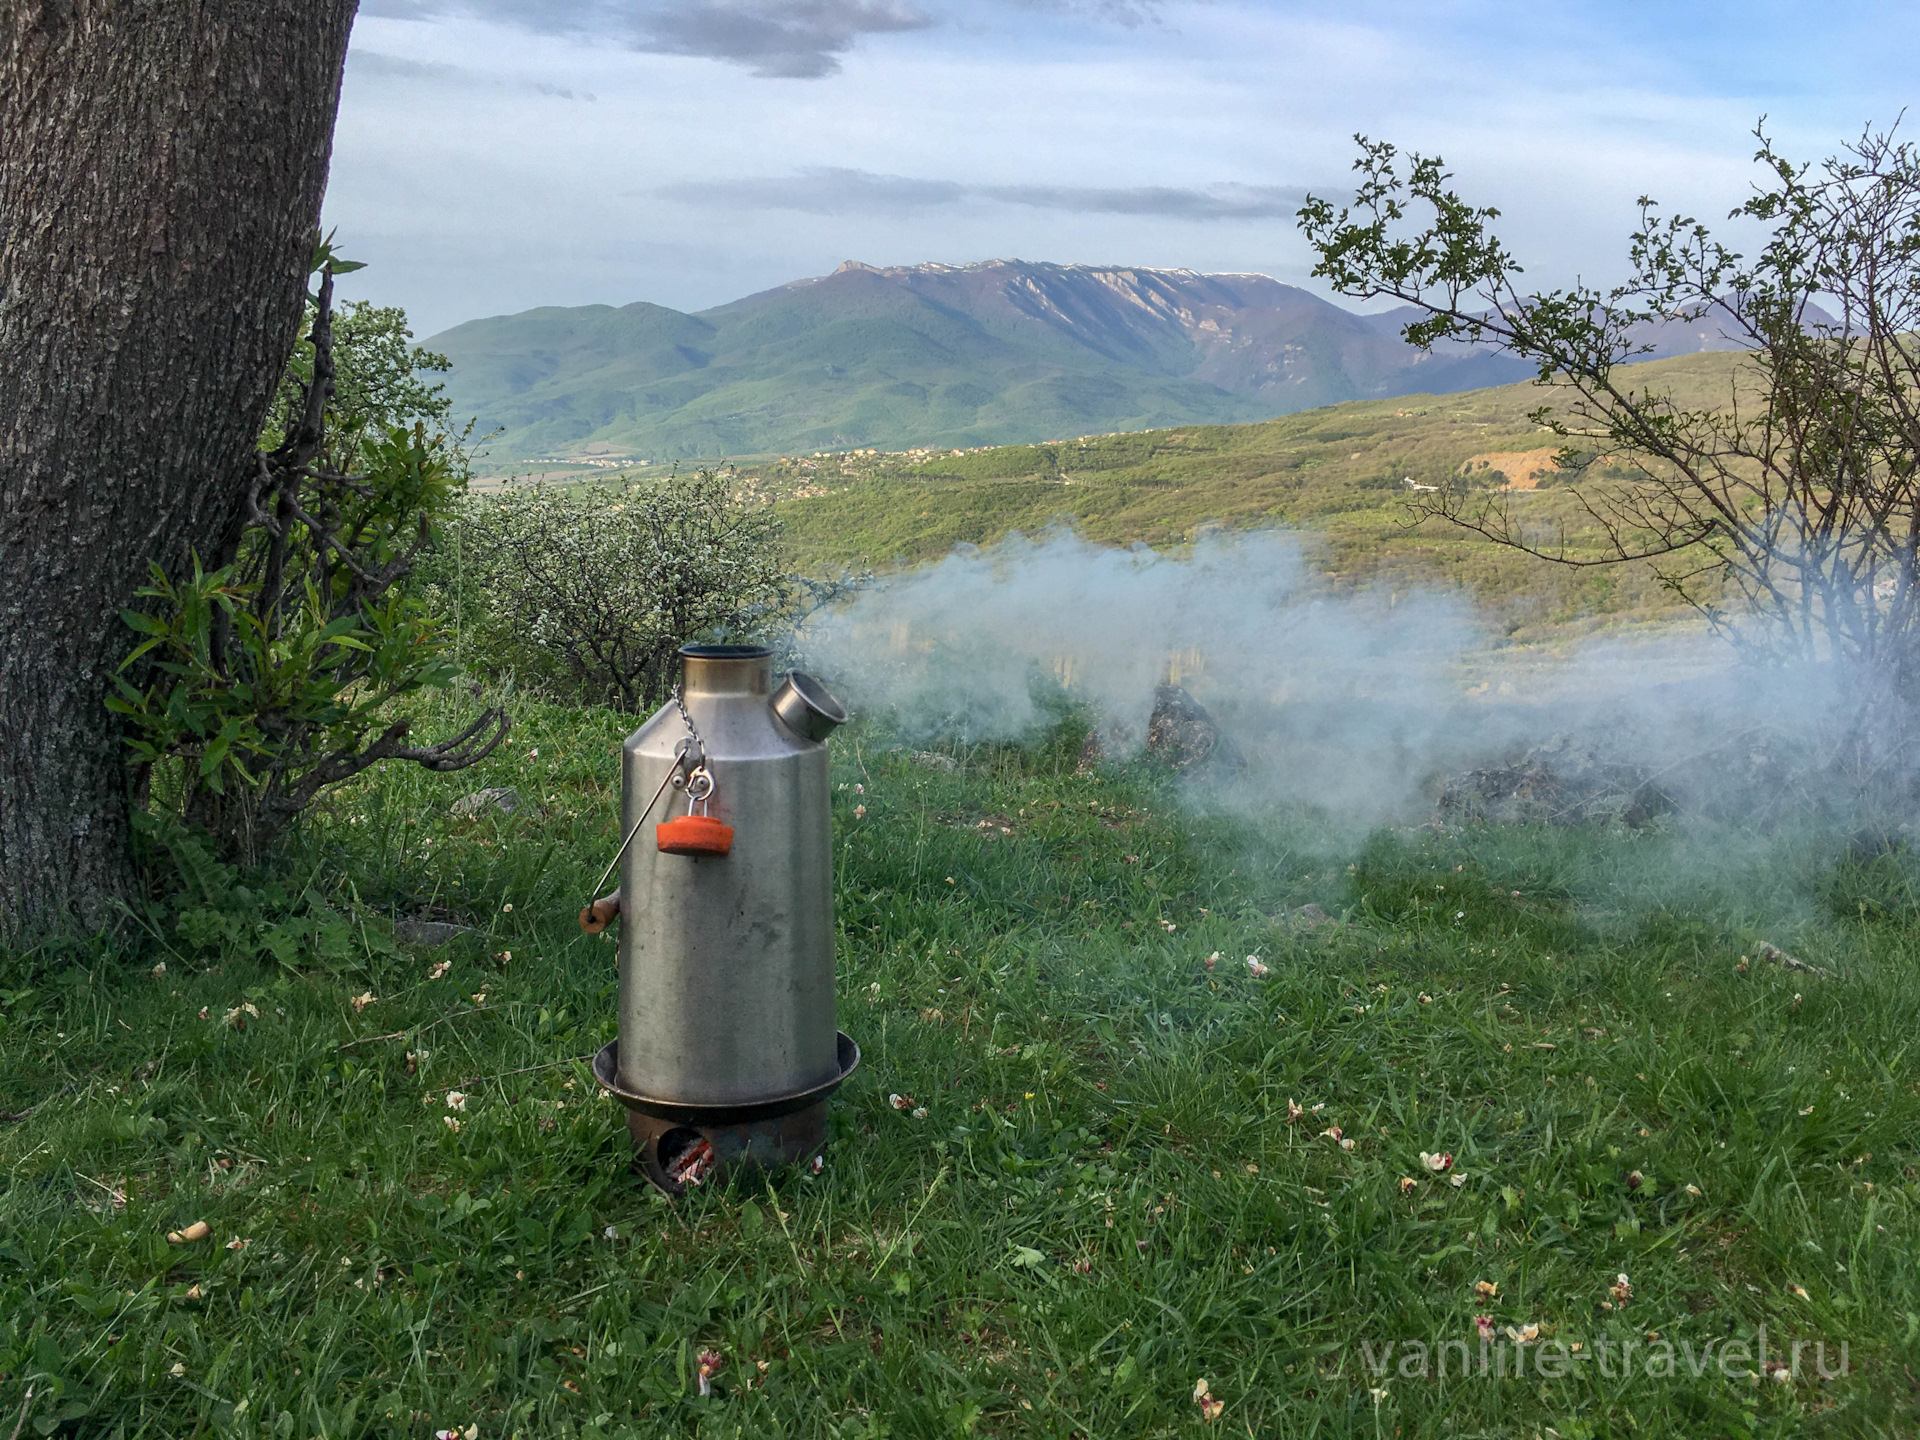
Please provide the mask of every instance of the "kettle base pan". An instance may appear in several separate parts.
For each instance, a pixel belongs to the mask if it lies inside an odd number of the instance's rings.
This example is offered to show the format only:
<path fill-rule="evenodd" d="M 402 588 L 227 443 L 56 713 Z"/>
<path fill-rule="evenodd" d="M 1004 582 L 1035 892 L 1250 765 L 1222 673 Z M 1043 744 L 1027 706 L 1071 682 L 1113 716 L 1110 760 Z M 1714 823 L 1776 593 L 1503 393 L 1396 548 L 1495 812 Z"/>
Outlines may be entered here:
<path fill-rule="evenodd" d="M 625 1106 L 638 1168 L 652 1184 L 672 1197 L 684 1194 L 690 1185 L 680 1174 L 685 1158 L 704 1142 L 708 1162 L 700 1167 L 701 1183 L 723 1182 L 731 1174 L 746 1171 L 768 1171 L 809 1160 L 821 1152 L 827 1137 L 827 1098 L 858 1068 L 860 1047 L 843 1032 L 836 1032 L 838 1072 L 830 1081 L 791 1095 L 743 1105 L 687 1105 L 626 1092 L 618 1080 L 617 1042 L 608 1043 L 594 1057 L 592 1067 L 597 1082 Z"/>
<path fill-rule="evenodd" d="M 724 1185 L 728 1179 L 741 1173 L 771 1171 L 806 1161 L 822 1152 L 827 1136 L 828 1102 L 821 1099 L 801 1110 L 758 1121 L 721 1126 L 688 1126 L 631 1109 L 626 1122 L 635 1148 L 634 1168 L 658 1189 L 675 1198 L 684 1195 L 695 1183 Z M 677 1165 L 691 1148 L 704 1143 L 712 1159 L 696 1183 L 678 1177 Z"/>

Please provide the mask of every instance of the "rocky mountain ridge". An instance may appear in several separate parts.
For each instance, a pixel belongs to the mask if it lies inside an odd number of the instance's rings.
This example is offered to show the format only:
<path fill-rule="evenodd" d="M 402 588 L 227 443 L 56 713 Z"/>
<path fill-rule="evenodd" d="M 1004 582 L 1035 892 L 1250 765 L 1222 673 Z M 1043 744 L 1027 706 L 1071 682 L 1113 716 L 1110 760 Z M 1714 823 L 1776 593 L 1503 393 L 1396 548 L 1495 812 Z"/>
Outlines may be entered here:
<path fill-rule="evenodd" d="M 1263 420 L 1340 401 L 1465 390 L 1525 378 L 1531 367 L 1483 348 L 1453 345 L 1417 352 L 1399 337 L 1411 311 L 1359 314 L 1261 274 L 1205 274 L 1190 270 L 997 260 L 975 263 L 875 267 L 857 261 L 692 315 L 653 305 L 550 307 L 459 325 L 425 342 L 455 362 L 447 386 L 459 413 L 477 415 L 496 459 L 593 455 L 653 461 L 875 446 L 999 444 L 1169 425 Z M 1659 333 L 1657 355 L 1726 346 L 1674 325 Z"/>

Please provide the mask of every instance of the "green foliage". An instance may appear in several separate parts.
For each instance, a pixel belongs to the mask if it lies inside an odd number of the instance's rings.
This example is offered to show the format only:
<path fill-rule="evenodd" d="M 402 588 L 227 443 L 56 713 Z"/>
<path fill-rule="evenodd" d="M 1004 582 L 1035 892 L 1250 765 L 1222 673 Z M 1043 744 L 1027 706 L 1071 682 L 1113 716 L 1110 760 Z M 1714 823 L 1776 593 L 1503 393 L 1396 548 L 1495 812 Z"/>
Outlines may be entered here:
<path fill-rule="evenodd" d="M 211 569 L 196 554 L 190 574 L 169 577 L 158 566 L 124 621 L 143 637 L 125 662 L 108 706 L 122 716 L 142 796 L 206 830 L 228 855 L 252 862 L 322 790 L 388 758 L 408 759 L 441 770 L 469 765 L 505 732 L 505 716 L 488 710 L 450 740 L 426 747 L 407 744 L 412 721 L 393 707 L 415 691 L 448 685 L 459 671 L 448 657 L 450 634 L 407 584 L 415 562 L 466 482 L 464 462 L 455 439 L 395 405 L 444 414 L 444 403 L 409 390 L 408 357 L 394 348 L 405 325 L 375 324 L 360 331 L 352 405 L 333 426 L 332 256 L 323 244 L 309 339 L 293 359 L 271 451 L 261 453 L 237 552 Z M 342 453 L 351 455 L 352 470 L 331 468 Z"/>
<path fill-rule="evenodd" d="M 298 973 L 322 972 L 359 974 L 370 959 L 394 954 L 392 940 L 383 930 L 356 921 L 315 890 L 270 869 L 247 876 L 215 855 L 206 838 L 167 813 L 141 812 L 135 818 L 136 838 L 149 868 L 166 872 L 179 882 L 168 894 L 145 902 L 135 916 L 164 952 L 178 962 L 212 964 L 267 963 Z"/>
<path fill-rule="evenodd" d="M 310 553 L 292 562 L 307 571 L 297 592 L 287 583 L 272 603 L 264 603 L 262 580 L 241 578 L 257 571 L 263 557 L 249 556 L 209 573 L 199 564 L 176 584 L 155 566 L 152 583 L 138 591 L 152 612 L 126 611 L 125 622 L 145 636 L 125 663 L 149 679 L 143 689 L 122 678 L 109 707 L 128 717 L 135 763 L 149 767 L 177 760 L 181 808 L 216 831 L 267 839 L 325 785 L 346 777 L 394 700 L 427 686 L 445 686 L 459 671 L 447 658 L 446 628 L 419 600 L 393 587 L 376 596 L 357 591 L 343 566 L 330 577 Z M 423 429 L 395 430 L 363 447 L 363 481 L 342 491 L 340 532 L 353 550 L 381 569 L 393 566 L 424 512 L 442 511 L 456 483 L 444 456 Z"/>
<path fill-rule="evenodd" d="M 624 483 L 579 492 L 538 484 L 515 487 L 496 497 L 474 497 L 462 509 L 432 575 L 439 591 L 462 618 L 470 655 L 494 670 L 541 681 L 562 694 L 635 712 L 662 702 L 678 674 L 677 648 L 691 640 L 754 638 L 783 628 L 796 598 L 796 584 L 786 572 L 772 510 L 738 495 L 727 478 L 711 470 L 654 483 Z"/>
<path fill-rule="evenodd" d="M 48 1433 L 360 1439 L 477 1426 L 482 1437 L 1116 1435 L 1510 1436 L 1913 1435 L 1920 1416 L 1907 1372 L 1920 1364 L 1920 1105 L 1903 1058 L 1920 1015 L 1920 934 L 1909 915 L 1827 914 L 1805 904 L 1827 850 L 1808 839 L 1742 859 L 1730 833 L 1396 832 L 1352 850 L 1282 820 L 1197 819 L 1155 778 L 1074 774 L 1072 748 L 949 747 L 958 769 L 933 770 L 851 726 L 833 739 L 840 1025 L 863 1046 L 863 1065 L 835 1098 L 824 1167 L 707 1187 L 671 1205 L 632 1177 L 621 1110 L 598 1095 L 583 1062 L 615 1029 L 614 944 L 578 932 L 579 889 L 618 844 L 619 715 L 530 704 L 513 739 L 461 778 L 393 766 L 334 790 L 293 840 L 287 906 L 310 893 L 353 930 L 353 973 L 182 937 L 71 970 L 0 962 L 0 1116 L 0 1212 L 0 1413 Z M 1478 1314 L 1552 1342 L 1612 1346 L 1615 1373 L 1424 1379 L 1398 1373 L 1408 1342 L 1468 1341 Z M 1850 1347 L 1847 1374 L 1767 1384 L 1706 1369 L 1618 1378 L 1622 1344 L 1752 1345 L 1765 1325 L 1772 1359 Z M 477 927 L 445 948 L 405 955 L 378 943 L 387 915 L 426 912 Z M 448 802 L 473 785 L 513 785 L 538 806 L 452 817 Z M 1835 973 L 1826 981 L 1741 958 L 1763 937 Z M 1228 1407 L 1210 1430 L 1191 1399 L 1198 1378 Z M 693 1370 L 702 1348 L 725 1360 L 706 1399 Z M 164 1239 L 197 1219 L 213 1228 L 198 1244 Z M 1310 928 L 1293 913 L 1311 900 L 1331 918 Z"/>
<path fill-rule="evenodd" d="M 1866 921 L 1899 921 L 1910 925 L 1920 918 L 1920 857 L 1904 835 L 1889 836 L 1874 834 L 1858 837 L 1846 853 L 1819 878 L 1818 893 L 1836 917 Z"/>
<path fill-rule="evenodd" d="M 448 357 L 411 345 L 412 335 L 403 309 L 360 300 L 341 306 L 330 318 L 334 375 L 328 403 L 327 464 L 342 471 L 355 469 L 361 444 L 394 427 L 424 423 L 436 434 L 452 431 L 452 404 L 442 383 L 429 382 L 421 376 L 450 369 Z M 310 339 L 296 347 L 276 395 L 262 437 L 262 449 L 272 451 L 300 425 L 313 375 L 314 348 Z M 309 296 L 302 331 L 310 335 L 317 317 L 318 295 Z M 334 273 L 345 273 L 336 262 Z"/>
<path fill-rule="evenodd" d="M 1920 149 L 1873 130 L 1816 167 L 1784 158 L 1761 127 L 1755 130 L 1763 182 L 1733 217 L 1759 225 L 1765 239 L 1752 259 L 1732 251 L 1699 222 L 1642 199 L 1625 282 L 1605 292 L 1584 285 L 1527 293 L 1521 266 L 1490 229 L 1499 212 L 1461 199 L 1441 161 L 1359 137 L 1358 184 L 1349 206 L 1311 197 L 1299 215 L 1322 276 L 1347 297 L 1400 299 L 1425 313 L 1402 332 L 1413 345 L 1471 341 L 1533 364 L 1560 404 L 1540 407 L 1536 418 L 1567 441 L 1564 461 L 1598 450 L 1627 475 L 1583 488 L 1578 500 L 1600 542 L 1594 555 L 1530 524 L 1508 495 L 1443 489 L 1417 509 L 1518 550 L 1569 565 L 1649 563 L 1667 588 L 1753 658 L 1797 663 L 1836 662 L 1853 667 L 1863 715 L 1888 698 L 1909 707 L 1920 698 L 1920 475 L 1913 439 L 1920 430 L 1920 376 L 1913 337 L 1920 320 Z M 1716 404 L 1692 405 L 1622 369 L 1653 349 L 1652 333 L 1676 318 L 1729 335 L 1748 357 Z"/>

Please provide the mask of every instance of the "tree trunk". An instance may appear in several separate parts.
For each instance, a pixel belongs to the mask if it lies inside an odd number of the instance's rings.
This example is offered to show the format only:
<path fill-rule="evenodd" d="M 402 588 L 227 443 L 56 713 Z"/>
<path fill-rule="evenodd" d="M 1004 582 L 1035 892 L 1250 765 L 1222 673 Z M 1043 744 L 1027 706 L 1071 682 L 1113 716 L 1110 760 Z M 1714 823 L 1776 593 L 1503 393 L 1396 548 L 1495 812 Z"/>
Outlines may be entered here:
<path fill-rule="evenodd" d="M 118 617 L 155 562 L 176 574 L 197 550 L 209 566 L 225 562 L 235 546 L 254 445 L 299 324 L 355 0 L 8 0 L 0 9 L 0 941 L 20 942 L 66 927 L 101 928 L 130 887 L 127 754 L 103 699 L 134 638 Z"/>

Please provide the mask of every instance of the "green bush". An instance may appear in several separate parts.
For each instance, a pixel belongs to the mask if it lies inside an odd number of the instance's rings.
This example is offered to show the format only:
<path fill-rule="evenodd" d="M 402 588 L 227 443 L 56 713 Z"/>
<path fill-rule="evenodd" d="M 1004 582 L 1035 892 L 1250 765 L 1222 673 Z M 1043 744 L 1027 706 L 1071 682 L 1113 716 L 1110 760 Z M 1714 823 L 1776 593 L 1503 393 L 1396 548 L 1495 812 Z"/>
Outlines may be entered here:
<path fill-rule="evenodd" d="M 355 312 L 387 318 L 334 334 L 331 307 L 333 274 L 347 268 L 322 244 L 316 253 L 317 293 L 311 298 L 309 337 L 296 352 L 270 423 L 247 504 L 248 520 L 234 553 L 210 567 L 197 555 L 188 574 L 171 577 L 156 566 L 141 609 L 123 612 L 126 623 L 143 637 L 125 663 L 110 707 L 124 717 L 139 799 L 207 831 L 224 855 L 251 863 L 319 793 L 388 758 L 407 759 L 437 770 L 459 769 L 483 756 L 507 733 L 504 713 L 488 708 L 451 740 L 423 746 L 410 744 L 411 719 L 398 708 L 407 695 L 454 680 L 449 631 L 409 585 L 412 569 L 467 480 L 465 460 L 436 389 L 417 384 L 399 312 Z"/>
<path fill-rule="evenodd" d="M 424 422 L 434 433 L 453 437 L 451 405 L 441 384 L 429 382 L 422 376 L 451 369 L 448 357 L 413 345 L 404 310 L 360 300 L 340 307 L 330 315 L 332 373 L 323 440 L 326 459 L 331 468 L 345 472 L 356 468 L 360 444 L 392 425 Z M 315 351 L 310 340 L 295 347 L 263 430 L 262 449 L 274 450 L 301 426 L 312 382 Z M 318 295 L 309 298 L 304 327 L 309 333 L 317 317 Z M 333 262 L 335 275 L 363 267 L 356 262 Z"/>

